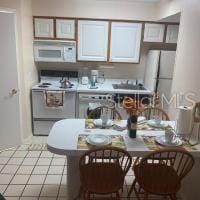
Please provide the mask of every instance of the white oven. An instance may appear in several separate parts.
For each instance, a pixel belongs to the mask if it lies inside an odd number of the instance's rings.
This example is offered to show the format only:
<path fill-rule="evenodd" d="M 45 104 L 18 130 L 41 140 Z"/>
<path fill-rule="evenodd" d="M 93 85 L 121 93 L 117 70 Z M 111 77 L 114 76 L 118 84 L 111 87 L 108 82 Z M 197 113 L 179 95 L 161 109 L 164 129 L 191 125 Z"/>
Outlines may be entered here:
<path fill-rule="evenodd" d="M 66 42 L 59 42 L 51 41 L 53 42 L 45 41 L 35 41 L 34 44 L 34 58 L 36 62 L 68 62 L 72 63 L 76 62 L 76 44 L 74 41 Z"/>

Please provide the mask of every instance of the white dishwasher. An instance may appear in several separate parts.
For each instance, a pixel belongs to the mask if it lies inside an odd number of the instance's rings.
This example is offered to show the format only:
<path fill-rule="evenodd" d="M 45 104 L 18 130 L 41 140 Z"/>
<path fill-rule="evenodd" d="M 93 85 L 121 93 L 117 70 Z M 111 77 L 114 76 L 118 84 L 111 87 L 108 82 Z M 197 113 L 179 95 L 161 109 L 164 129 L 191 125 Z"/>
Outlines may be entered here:
<path fill-rule="evenodd" d="M 112 94 L 107 94 L 89 93 L 80 93 L 78 94 L 77 109 L 77 118 L 87 118 L 88 114 L 89 104 L 92 103 L 99 103 L 100 105 L 109 106 L 114 106 L 115 104 L 114 99 L 114 95 Z"/>

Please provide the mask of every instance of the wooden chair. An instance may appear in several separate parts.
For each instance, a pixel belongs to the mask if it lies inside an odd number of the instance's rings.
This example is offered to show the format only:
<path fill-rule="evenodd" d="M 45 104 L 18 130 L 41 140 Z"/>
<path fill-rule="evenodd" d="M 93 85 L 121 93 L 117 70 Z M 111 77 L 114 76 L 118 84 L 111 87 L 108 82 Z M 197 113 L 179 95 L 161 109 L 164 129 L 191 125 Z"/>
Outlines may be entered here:
<path fill-rule="evenodd" d="M 88 118 L 91 119 L 96 119 L 101 118 L 101 115 L 105 113 L 106 113 L 109 119 L 116 120 L 121 120 L 122 118 L 120 114 L 114 107 L 100 106 L 93 110 L 88 112 Z"/>
<path fill-rule="evenodd" d="M 194 164 L 194 159 L 192 155 L 184 149 L 180 148 L 166 148 L 161 150 L 155 151 L 151 153 L 145 157 L 140 160 L 136 160 L 134 164 L 133 168 L 135 175 L 135 179 L 132 185 L 128 194 L 129 198 L 133 190 L 135 191 L 137 199 L 140 200 L 139 194 L 144 193 L 144 199 L 147 200 L 149 194 L 159 195 L 165 197 L 165 198 L 170 197 L 171 200 L 176 200 L 176 194 L 179 190 L 181 186 L 181 181 L 189 172 L 192 168 Z M 139 190 L 136 186 L 137 183 L 139 186 Z"/>
<path fill-rule="evenodd" d="M 99 148 L 96 148 L 92 150 L 87 151 L 86 153 L 81 156 L 79 164 L 80 170 L 80 178 L 81 186 L 80 190 L 84 200 L 86 199 L 89 200 L 92 194 L 97 195 L 104 196 L 109 194 L 113 196 L 115 193 L 115 197 L 109 198 L 107 199 L 115 199 L 119 200 L 120 198 L 119 190 L 124 188 L 123 187 L 125 176 L 131 166 L 132 158 L 127 151 L 116 147 L 103 147 Z"/>
<path fill-rule="evenodd" d="M 148 120 L 149 120 L 156 116 L 157 117 L 162 120 L 169 121 L 170 119 L 168 115 L 163 109 L 155 107 L 148 107 L 150 108 L 145 108 L 143 111 L 139 113 L 139 116 L 143 116 Z"/>

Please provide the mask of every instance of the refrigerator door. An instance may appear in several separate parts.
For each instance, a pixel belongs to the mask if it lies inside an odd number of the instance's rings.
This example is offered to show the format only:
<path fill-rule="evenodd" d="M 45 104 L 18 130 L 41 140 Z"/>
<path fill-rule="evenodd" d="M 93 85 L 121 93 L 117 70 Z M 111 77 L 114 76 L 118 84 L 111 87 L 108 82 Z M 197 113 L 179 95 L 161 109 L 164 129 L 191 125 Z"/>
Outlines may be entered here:
<path fill-rule="evenodd" d="M 158 86 L 158 93 L 159 95 L 162 108 L 167 112 L 168 112 L 169 104 L 171 97 L 171 92 L 172 80 L 170 79 L 159 79 Z"/>
<path fill-rule="evenodd" d="M 160 67 L 159 78 L 166 79 L 172 79 L 173 77 L 174 68 L 175 62 L 175 58 L 176 52 L 174 51 L 161 51 L 160 63 Z"/>
<path fill-rule="evenodd" d="M 158 67 L 159 62 L 160 52 L 159 50 L 150 50 L 148 53 L 146 68 L 146 70 L 144 80 L 144 86 L 148 89 L 152 91 L 155 91 L 156 82 Z"/>

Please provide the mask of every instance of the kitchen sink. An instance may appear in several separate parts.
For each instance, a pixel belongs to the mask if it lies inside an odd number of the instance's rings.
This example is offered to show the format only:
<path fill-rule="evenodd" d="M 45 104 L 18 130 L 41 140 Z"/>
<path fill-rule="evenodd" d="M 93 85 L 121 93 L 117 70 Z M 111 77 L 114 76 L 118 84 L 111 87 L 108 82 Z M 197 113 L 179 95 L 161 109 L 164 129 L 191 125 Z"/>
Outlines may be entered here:
<path fill-rule="evenodd" d="M 112 84 L 113 88 L 115 89 L 130 90 L 146 90 L 146 88 L 140 85 L 128 84 Z"/>

